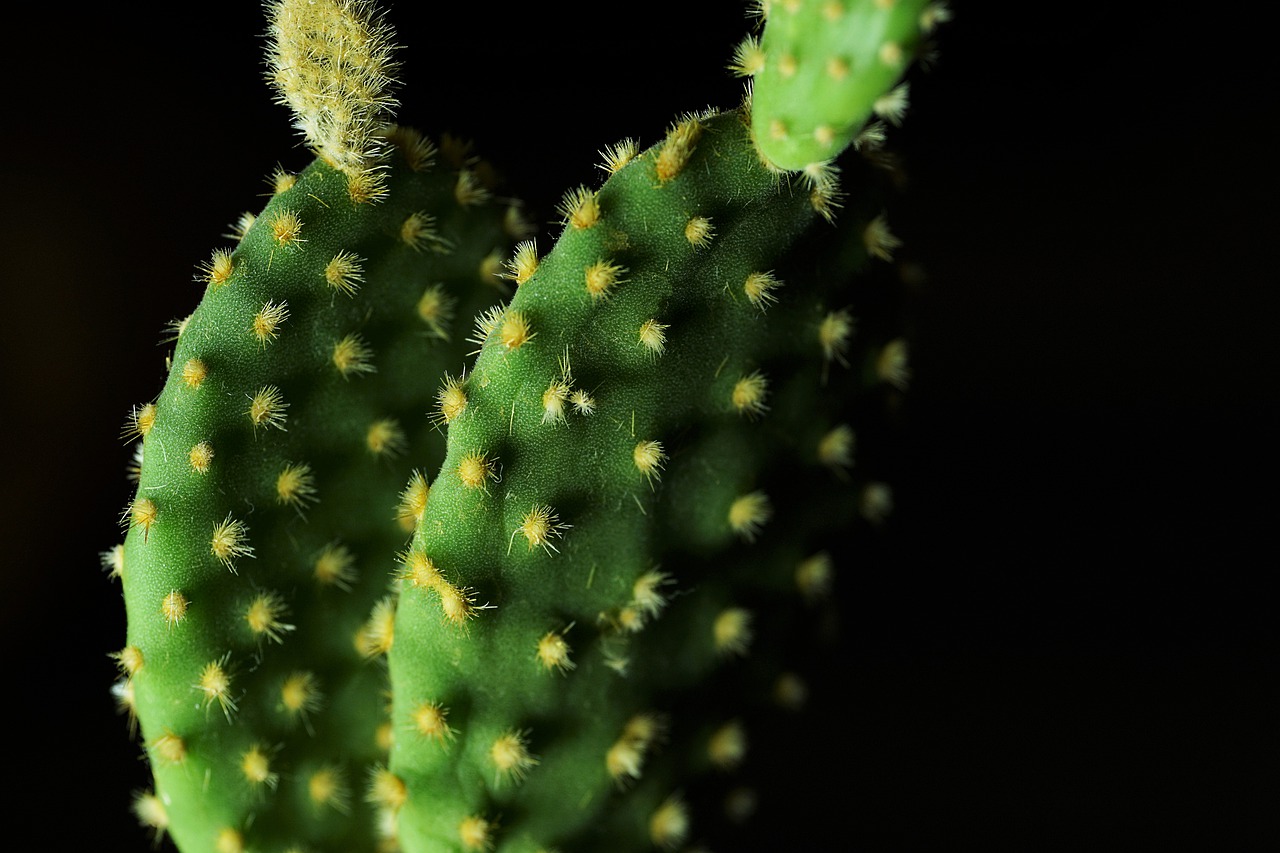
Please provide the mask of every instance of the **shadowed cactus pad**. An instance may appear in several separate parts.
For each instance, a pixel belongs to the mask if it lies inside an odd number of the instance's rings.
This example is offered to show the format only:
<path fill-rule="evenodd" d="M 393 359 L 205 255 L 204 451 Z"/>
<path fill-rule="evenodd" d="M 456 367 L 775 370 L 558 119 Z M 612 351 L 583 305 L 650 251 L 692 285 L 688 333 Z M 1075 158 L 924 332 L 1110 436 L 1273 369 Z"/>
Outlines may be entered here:
<path fill-rule="evenodd" d="M 564 201 L 565 227 L 553 250 L 540 259 L 524 247 L 512 263 L 526 272 L 510 304 L 481 318 L 475 340 L 481 352 L 468 376 L 447 386 L 458 404 L 448 421 L 449 447 L 412 548 L 404 555 L 394 643 L 389 651 L 394 697 L 391 772 L 404 786 L 386 806 L 398 815 L 400 841 L 407 850 L 638 850 L 679 845 L 697 819 L 679 793 L 713 771 L 734 769 L 746 748 L 741 717 L 767 702 L 782 661 L 755 648 L 756 637 L 804 631 L 805 595 L 819 593 L 822 534 L 838 533 L 856 517 L 856 485 L 835 475 L 852 458 L 822 445 L 841 429 L 859 390 L 859 374 L 831 361 L 851 357 L 852 329 L 831 325 L 869 253 L 855 226 L 852 246 L 834 252 L 808 231 L 824 223 L 834 185 L 776 175 L 758 160 L 742 111 L 680 119 L 663 141 L 620 166 L 598 191 L 576 190 Z M 711 679 L 742 680 L 723 702 L 702 692 Z M 795 574 L 808 561 L 810 575 L 799 583 Z"/>

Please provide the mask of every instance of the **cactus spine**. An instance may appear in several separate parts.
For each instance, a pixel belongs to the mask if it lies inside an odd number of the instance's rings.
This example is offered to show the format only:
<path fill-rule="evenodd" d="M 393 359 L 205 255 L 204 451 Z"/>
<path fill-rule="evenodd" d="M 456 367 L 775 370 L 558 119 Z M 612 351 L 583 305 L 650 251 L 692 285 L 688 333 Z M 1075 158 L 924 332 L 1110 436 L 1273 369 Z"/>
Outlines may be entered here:
<path fill-rule="evenodd" d="M 812 3 L 770 11 L 762 40 L 740 46 L 734 67 L 756 78 L 741 108 L 680 116 L 649 149 L 625 141 L 606 150 L 604 185 L 574 188 L 562 199 L 562 234 L 542 255 L 515 209 L 494 201 L 468 160 L 449 158 L 419 135 L 390 124 L 396 68 L 391 32 L 369 3 L 283 0 L 272 7 L 271 77 L 318 159 L 298 176 L 278 175 L 276 194 L 259 215 L 247 218 L 236 246 L 216 251 L 202 269 L 204 299 L 181 327 L 167 384 L 155 402 L 139 407 L 129 428 L 142 441 L 137 497 L 125 513 L 129 533 L 117 552 L 129 622 L 127 645 L 119 652 L 121 701 L 140 722 L 156 790 L 138 801 L 138 815 L 186 850 L 675 850 L 709 830 L 702 798 L 724 796 L 725 780 L 743 761 L 772 697 L 794 702 L 799 690 L 787 652 L 807 633 L 836 568 L 830 551 L 858 516 L 875 520 L 888 493 L 852 465 L 859 424 L 878 417 L 883 395 L 906 383 L 905 349 L 892 324 L 861 313 L 869 266 L 895 249 L 875 191 L 881 170 L 863 161 L 832 163 L 902 73 L 902 62 L 884 63 L 887 42 L 914 51 L 918 32 L 944 14 L 919 2 L 817 4 L 866 24 L 880 35 L 877 48 L 860 41 L 848 75 L 860 79 L 833 104 L 818 103 L 816 118 L 778 117 L 777 107 L 801 96 L 773 94 L 775 60 L 847 44 L 843 25 L 814 47 Z M 820 146 L 769 148 L 807 120 L 840 133 L 808 133 Z M 864 74 L 863 53 L 883 60 Z M 775 16 L 792 16 L 774 39 Z"/>

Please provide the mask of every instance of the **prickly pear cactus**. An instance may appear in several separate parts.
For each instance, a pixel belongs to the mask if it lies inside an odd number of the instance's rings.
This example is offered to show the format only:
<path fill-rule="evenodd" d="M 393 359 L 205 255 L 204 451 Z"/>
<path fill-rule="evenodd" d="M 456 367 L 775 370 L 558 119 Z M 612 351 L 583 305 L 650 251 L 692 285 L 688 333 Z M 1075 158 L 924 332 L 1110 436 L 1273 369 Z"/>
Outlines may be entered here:
<path fill-rule="evenodd" d="M 125 513 L 126 539 L 109 558 L 122 581 L 129 625 L 117 693 L 140 727 L 156 786 L 137 801 L 139 818 L 191 851 L 629 851 L 735 841 L 717 823 L 749 813 L 753 792 L 739 777 L 761 730 L 804 699 L 796 657 L 818 632 L 854 528 L 883 518 L 891 493 L 855 463 L 865 426 L 876 424 L 909 375 L 892 299 L 882 296 L 895 241 L 882 210 L 887 163 L 865 119 L 899 79 L 920 34 L 946 13 L 918 3 L 770 4 L 763 37 L 740 45 L 731 67 L 757 79 L 739 108 L 679 116 L 649 149 L 629 139 L 604 150 L 605 182 L 564 194 L 559 237 L 543 254 L 514 209 L 495 202 L 467 156 L 390 124 L 395 70 L 390 30 L 367 2 L 284 0 L 271 6 L 272 79 L 318 159 L 298 176 L 278 175 L 272 201 L 202 267 L 205 297 L 179 329 L 165 389 L 129 419 L 140 445 L 137 496 Z M 772 94 L 769 73 L 822 50 L 846 57 L 854 94 Z M 875 44 L 830 22 L 834 11 L 875 25 Z M 810 117 L 775 112 L 790 101 L 819 102 Z M 803 124 L 819 146 L 783 146 Z"/>
<path fill-rule="evenodd" d="M 753 131 L 763 156 L 782 169 L 795 170 L 834 159 L 862 132 L 873 115 L 897 125 L 907 110 L 908 85 L 896 85 L 919 54 L 929 49 L 925 39 L 950 15 L 945 4 L 923 0 L 851 0 L 844 2 L 773 0 L 762 5 L 766 12 L 762 37 L 749 37 L 739 45 L 732 66 L 738 74 L 753 77 Z"/>
<path fill-rule="evenodd" d="M 305 4 L 283 4 L 277 11 L 276 71 L 283 99 L 323 98 L 365 113 L 338 117 L 305 103 L 296 108 L 319 158 L 299 175 L 277 174 L 275 195 L 258 215 L 244 218 L 238 243 L 215 251 L 201 270 L 205 296 L 178 329 L 168 380 L 157 399 L 134 410 L 128 428 L 140 442 L 137 496 L 127 511 L 128 537 L 110 556 L 122 583 L 129 626 L 117 694 L 139 724 L 156 786 L 138 802 L 139 814 L 187 850 L 264 850 L 325 844 L 343 850 L 372 849 L 376 832 L 363 792 L 371 766 L 386 759 L 386 669 L 374 659 L 385 640 L 389 570 L 427 500 L 427 472 L 443 458 L 443 438 L 425 418 L 440 375 L 464 366 L 466 318 L 498 301 L 502 284 L 496 262 L 510 250 L 513 211 L 492 201 L 472 170 L 451 168 L 424 137 L 383 123 L 388 35 L 372 17 L 308 18 Z M 333 91 L 334 63 L 295 54 L 300 40 L 345 50 L 344 62 L 363 44 L 366 95 Z"/>
<path fill-rule="evenodd" d="M 409 850 L 645 849 L 687 841 L 690 817 L 679 794 L 692 769 L 731 765 L 741 758 L 748 697 L 697 713 L 676 713 L 681 691 L 696 688 L 725 668 L 755 669 L 754 678 L 785 674 L 753 650 L 753 635 L 777 631 L 830 577 L 816 532 L 850 523 L 858 492 L 836 477 L 851 460 L 850 397 L 823 381 L 845 366 L 854 327 L 842 289 L 871 253 L 885 252 L 885 233 L 874 217 L 858 223 L 862 238 L 847 253 L 812 266 L 788 263 L 807 231 L 833 208 L 833 178 L 813 184 L 769 171 L 754 150 L 745 111 L 683 118 L 648 152 L 616 151 L 612 177 L 596 191 L 577 190 L 565 198 L 565 231 L 545 258 L 523 243 L 510 264 L 520 288 L 507 307 L 481 316 L 475 338 L 480 353 L 469 375 L 444 383 L 438 416 L 449 425 L 448 452 L 412 547 L 404 556 L 391 665 L 395 738 L 384 806 L 398 810 L 400 840 Z"/>

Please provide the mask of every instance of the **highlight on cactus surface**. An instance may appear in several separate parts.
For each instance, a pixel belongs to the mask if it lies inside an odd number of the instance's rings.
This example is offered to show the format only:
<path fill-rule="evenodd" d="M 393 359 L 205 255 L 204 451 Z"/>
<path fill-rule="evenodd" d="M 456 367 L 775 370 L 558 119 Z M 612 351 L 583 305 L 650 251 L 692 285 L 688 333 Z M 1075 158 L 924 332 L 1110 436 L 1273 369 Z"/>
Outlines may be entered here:
<path fill-rule="evenodd" d="M 303 171 L 271 175 L 272 198 L 196 267 L 204 296 L 174 331 L 168 378 L 158 395 L 130 412 L 123 433 L 136 444 L 136 495 L 121 515 L 122 540 L 102 560 L 121 584 L 128 625 L 114 690 L 151 766 L 153 785 L 135 799 L 137 819 L 185 851 L 655 850 L 727 843 L 767 791 L 751 765 L 771 747 L 762 736 L 805 703 L 804 655 L 837 603 L 853 535 L 870 536 L 892 507 L 891 489 L 862 465 L 875 448 L 858 430 L 879 425 L 909 382 L 908 348 L 893 306 L 895 238 L 883 209 L 893 189 L 881 120 L 897 124 L 905 107 L 904 72 L 947 10 L 921 1 L 759 3 L 757 30 L 727 52 L 732 70 L 751 79 L 740 103 L 673 116 L 648 142 L 601 140 L 601 182 L 565 191 L 543 252 L 516 203 L 495 192 L 479 159 L 393 122 L 399 96 L 396 38 L 382 12 L 364 0 L 278 0 L 268 6 L 268 80 L 316 159 Z"/>

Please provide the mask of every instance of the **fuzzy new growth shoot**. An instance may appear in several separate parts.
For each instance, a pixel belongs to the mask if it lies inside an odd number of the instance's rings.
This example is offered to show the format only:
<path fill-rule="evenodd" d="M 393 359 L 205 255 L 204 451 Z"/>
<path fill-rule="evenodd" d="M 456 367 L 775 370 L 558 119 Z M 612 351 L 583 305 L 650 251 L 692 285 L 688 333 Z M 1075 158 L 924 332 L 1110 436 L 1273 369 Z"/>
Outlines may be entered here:
<path fill-rule="evenodd" d="M 393 93 L 399 68 L 393 57 L 392 29 L 368 0 L 280 0 L 271 6 L 269 79 L 277 91 L 277 101 L 292 109 L 295 127 L 321 158 L 349 176 L 365 173 L 379 153 L 382 141 L 379 132 L 398 105 Z"/>

